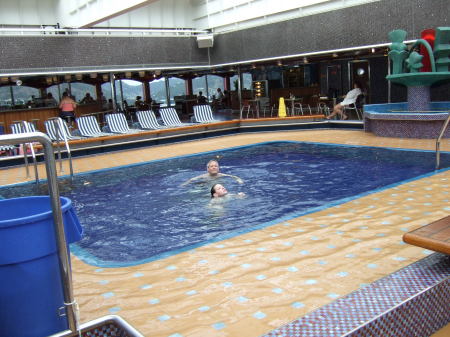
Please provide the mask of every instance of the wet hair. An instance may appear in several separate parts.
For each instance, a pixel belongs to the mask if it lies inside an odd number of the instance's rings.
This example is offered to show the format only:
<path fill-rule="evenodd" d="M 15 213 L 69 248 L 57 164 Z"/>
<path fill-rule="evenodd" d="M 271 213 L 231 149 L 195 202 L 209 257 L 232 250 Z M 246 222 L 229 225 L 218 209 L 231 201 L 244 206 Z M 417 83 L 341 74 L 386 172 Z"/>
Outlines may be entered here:
<path fill-rule="evenodd" d="M 213 159 L 209 161 L 208 160 L 207 167 L 208 169 L 210 164 L 210 163 L 215 162 L 219 165 L 218 161 L 214 159 Z"/>
<path fill-rule="evenodd" d="M 217 185 L 220 185 L 218 184 L 214 184 L 211 188 L 210 192 L 211 194 L 211 198 L 214 198 L 214 194 L 216 193 L 215 189 Z"/>

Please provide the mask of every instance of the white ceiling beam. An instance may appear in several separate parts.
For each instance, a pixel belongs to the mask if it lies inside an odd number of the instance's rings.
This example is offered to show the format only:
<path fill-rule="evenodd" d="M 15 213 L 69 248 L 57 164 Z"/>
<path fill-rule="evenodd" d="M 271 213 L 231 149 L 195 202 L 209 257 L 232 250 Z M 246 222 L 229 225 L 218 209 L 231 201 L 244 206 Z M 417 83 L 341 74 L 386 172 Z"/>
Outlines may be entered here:
<path fill-rule="evenodd" d="M 116 17 L 158 1 L 159 0 L 69 0 L 59 1 L 59 12 L 61 20 L 61 26 L 65 27 L 82 28 L 90 28 L 105 21 Z"/>

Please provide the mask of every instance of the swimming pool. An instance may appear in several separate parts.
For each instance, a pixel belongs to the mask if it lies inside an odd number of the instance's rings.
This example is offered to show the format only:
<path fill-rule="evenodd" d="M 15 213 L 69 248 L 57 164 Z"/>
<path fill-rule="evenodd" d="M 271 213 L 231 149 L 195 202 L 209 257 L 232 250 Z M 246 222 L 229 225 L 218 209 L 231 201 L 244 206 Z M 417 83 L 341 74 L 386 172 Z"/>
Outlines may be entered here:
<path fill-rule="evenodd" d="M 120 266 L 133 265 L 157 259 L 215 241 L 267 226 L 309 212 L 341 202 L 368 192 L 431 172 L 434 168 L 434 152 L 398 150 L 366 147 L 354 147 L 292 142 L 275 142 L 248 146 L 190 156 L 164 160 L 76 176 L 74 185 L 62 184 L 61 194 L 72 199 L 86 234 L 82 241 L 71 249 L 76 255 L 86 262 L 100 266 Z M 248 198 L 230 201 L 219 208 L 209 207 L 209 183 L 201 183 L 180 187 L 181 183 L 193 176 L 204 172 L 206 162 L 214 158 L 220 159 L 222 172 L 237 175 L 246 181 L 242 186 L 227 178 L 221 181 L 232 192 L 245 192 Z M 0 190 L 2 197 L 12 197 L 25 194 L 33 186 L 29 184 Z M 445 152 L 442 157 L 443 168 L 450 165 L 449 155 Z"/>

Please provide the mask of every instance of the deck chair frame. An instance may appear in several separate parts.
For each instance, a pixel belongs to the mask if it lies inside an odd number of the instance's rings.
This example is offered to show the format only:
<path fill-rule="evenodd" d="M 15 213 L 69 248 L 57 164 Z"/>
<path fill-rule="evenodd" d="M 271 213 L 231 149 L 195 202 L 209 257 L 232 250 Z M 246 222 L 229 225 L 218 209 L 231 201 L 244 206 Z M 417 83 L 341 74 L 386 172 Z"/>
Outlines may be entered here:
<path fill-rule="evenodd" d="M 104 115 L 106 120 L 107 124 L 107 125 L 112 133 L 125 134 L 136 133 L 140 131 L 135 129 L 130 129 L 128 123 L 124 114 L 122 113 L 112 113 Z"/>
<path fill-rule="evenodd" d="M 170 127 L 182 126 L 186 126 L 193 125 L 193 123 L 182 123 L 175 109 L 173 108 L 160 108 L 159 112 L 163 121 L 164 125 Z"/>
<path fill-rule="evenodd" d="M 81 116 L 77 118 L 77 124 L 81 135 L 87 137 L 100 137 L 114 135 L 113 133 L 109 133 L 103 132 L 101 131 L 97 120 L 95 116 L 89 115 L 84 115 L 86 116 Z"/>
<path fill-rule="evenodd" d="M 193 106 L 194 116 L 195 121 L 199 123 L 210 123 L 219 122 L 219 120 L 214 119 L 214 118 L 210 105 L 197 105 Z"/>
<path fill-rule="evenodd" d="M 153 111 L 151 110 L 146 110 L 144 111 L 137 111 L 136 113 L 136 117 L 138 121 L 140 128 L 154 130 L 166 128 L 168 127 L 159 124 L 155 115 Z"/>
<path fill-rule="evenodd" d="M 69 140 L 74 140 L 83 139 L 84 137 L 75 136 L 71 135 L 70 131 L 66 123 L 60 117 L 56 117 L 47 120 L 44 122 L 47 134 L 52 140 L 60 140 L 64 141 Z"/>

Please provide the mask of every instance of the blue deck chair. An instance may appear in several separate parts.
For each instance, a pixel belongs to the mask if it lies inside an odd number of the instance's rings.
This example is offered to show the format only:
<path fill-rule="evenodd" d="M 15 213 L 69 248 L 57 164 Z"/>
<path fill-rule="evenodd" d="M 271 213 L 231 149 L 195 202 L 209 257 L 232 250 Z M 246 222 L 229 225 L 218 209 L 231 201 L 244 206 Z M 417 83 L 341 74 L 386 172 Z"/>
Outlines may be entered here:
<path fill-rule="evenodd" d="M 159 124 L 153 111 L 149 110 L 145 111 L 137 111 L 136 114 L 137 119 L 141 129 L 159 129 L 166 128 L 168 127 Z"/>
<path fill-rule="evenodd" d="M 128 123 L 124 114 L 122 113 L 109 113 L 111 114 L 106 114 L 105 118 L 110 131 L 113 133 L 123 134 L 127 134 L 140 132 L 139 130 L 135 129 L 130 129 Z"/>
<path fill-rule="evenodd" d="M 57 118 L 52 118 L 47 120 L 44 122 L 47 133 L 49 137 L 53 140 L 58 140 L 65 141 L 82 139 L 85 137 L 73 136 L 70 132 L 66 122 L 61 119 L 60 117 L 55 117 Z"/>
<path fill-rule="evenodd" d="M 211 123 L 218 122 L 221 120 L 218 120 L 214 119 L 212 111 L 210 106 L 208 105 L 197 105 L 193 107 L 195 121 L 199 123 Z"/>
<path fill-rule="evenodd" d="M 185 123 L 181 122 L 175 109 L 173 108 L 161 108 L 159 111 L 160 114 L 164 124 L 165 125 L 169 127 L 180 126 L 186 126 L 193 125 L 193 123 Z"/>
<path fill-rule="evenodd" d="M 110 133 L 106 133 L 101 131 L 96 118 L 94 117 L 96 116 L 85 115 L 87 116 L 82 116 L 76 119 L 77 123 L 81 135 L 87 137 L 98 137 L 114 135 L 115 134 Z"/>

